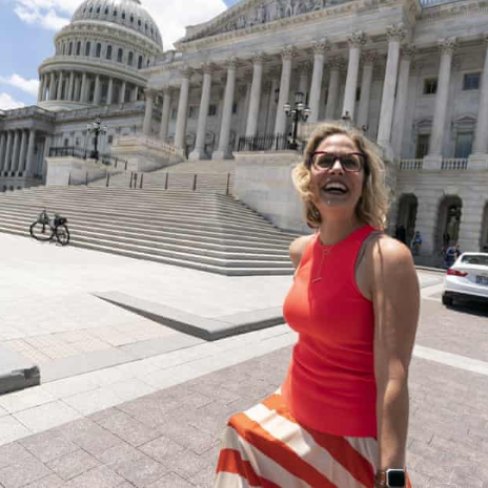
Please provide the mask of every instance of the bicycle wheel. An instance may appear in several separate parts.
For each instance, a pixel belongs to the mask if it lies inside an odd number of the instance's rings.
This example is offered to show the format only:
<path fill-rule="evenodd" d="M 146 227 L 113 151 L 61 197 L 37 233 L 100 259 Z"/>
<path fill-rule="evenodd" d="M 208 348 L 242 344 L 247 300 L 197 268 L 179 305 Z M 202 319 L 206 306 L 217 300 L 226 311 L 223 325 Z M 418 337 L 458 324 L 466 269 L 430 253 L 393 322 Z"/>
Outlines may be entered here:
<path fill-rule="evenodd" d="M 42 223 L 36 220 L 30 227 L 30 233 L 33 238 L 40 241 L 49 241 L 53 236 L 53 230 L 49 224 Z"/>
<path fill-rule="evenodd" d="M 62 225 L 57 226 L 55 230 L 56 234 L 57 241 L 63 246 L 67 245 L 68 244 L 70 239 L 70 235 L 68 229 L 66 225 L 62 224 Z"/>

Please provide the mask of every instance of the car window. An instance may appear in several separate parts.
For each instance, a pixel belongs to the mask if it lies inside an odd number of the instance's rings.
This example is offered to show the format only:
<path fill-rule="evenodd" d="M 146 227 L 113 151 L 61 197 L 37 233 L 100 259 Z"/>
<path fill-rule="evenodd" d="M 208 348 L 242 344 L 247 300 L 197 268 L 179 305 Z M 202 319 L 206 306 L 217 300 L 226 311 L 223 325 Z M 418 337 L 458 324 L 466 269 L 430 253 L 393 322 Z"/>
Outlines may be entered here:
<path fill-rule="evenodd" d="M 470 264 L 476 264 L 488 266 L 488 255 L 464 255 L 466 256 L 462 256 L 461 262 L 463 263 Z"/>

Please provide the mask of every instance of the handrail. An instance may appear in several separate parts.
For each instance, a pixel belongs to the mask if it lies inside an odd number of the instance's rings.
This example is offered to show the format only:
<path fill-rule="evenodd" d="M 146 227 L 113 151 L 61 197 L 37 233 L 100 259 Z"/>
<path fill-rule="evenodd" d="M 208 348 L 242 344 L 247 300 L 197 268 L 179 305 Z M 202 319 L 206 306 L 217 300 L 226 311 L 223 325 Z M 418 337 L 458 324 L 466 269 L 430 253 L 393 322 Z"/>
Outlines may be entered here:
<path fill-rule="evenodd" d="M 65 146 L 61 147 L 51 147 L 49 150 L 49 157 L 73 157 L 81 159 L 91 159 L 91 151 L 82 148 L 71 146 Z M 118 158 L 106 153 L 107 154 L 99 154 L 99 161 L 106 166 L 112 166 L 116 169 L 119 165 L 123 165 L 125 170 L 127 170 L 128 162 L 129 161 Z"/>
<path fill-rule="evenodd" d="M 240 137 L 238 141 L 237 151 L 274 151 L 285 150 L 289 148 L 289 143 L 287 135 L 283 134 L 267 134 L 255 136 Z"/>
<path fill-rule="evenodd" d="M 468 159 L 466 158 L 444 158 L 442 161 L 441 170 L 467 170 L 468 168 Z"/>
<path fill-rule="evenodd" d="M 415 170 L 421 170 L 423 167 L 423 159 L 419 159 L 417 158 L 415 159 L 404 159 L 400 160 L 400 170 L 404 170 L 408 171 Z"/>

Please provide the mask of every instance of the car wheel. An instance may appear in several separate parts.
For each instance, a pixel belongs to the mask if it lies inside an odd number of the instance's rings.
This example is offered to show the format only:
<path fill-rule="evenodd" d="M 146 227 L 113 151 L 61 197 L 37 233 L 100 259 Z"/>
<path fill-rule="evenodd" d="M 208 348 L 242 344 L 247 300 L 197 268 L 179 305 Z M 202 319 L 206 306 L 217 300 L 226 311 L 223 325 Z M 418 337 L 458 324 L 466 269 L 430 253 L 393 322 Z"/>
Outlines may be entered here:
<path fill-rule="evenodd" d="M 451 307 L 453 304 L 453 298 L 445 295 L 443 295 L 442 298 L 442 304 L 448 307 Z"/>

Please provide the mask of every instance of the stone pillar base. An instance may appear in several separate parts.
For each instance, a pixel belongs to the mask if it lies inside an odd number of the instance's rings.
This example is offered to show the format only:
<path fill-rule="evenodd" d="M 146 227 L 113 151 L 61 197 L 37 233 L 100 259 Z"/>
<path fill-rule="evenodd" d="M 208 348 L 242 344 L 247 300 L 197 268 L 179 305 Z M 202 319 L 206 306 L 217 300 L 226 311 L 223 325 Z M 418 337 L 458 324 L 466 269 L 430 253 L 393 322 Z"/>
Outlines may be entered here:
<path fill-rule="evenodd" d="M 188 159 L 192 161 L 202 160 L 205 159 L 205 152 L 203 148 L 199 149 L 196 148 L 189 154 Z"/>
<path fill-rule="evenodd" d="M 422 169 L 428 171 L 440 171 L 442 167 L 442 161 L 443 159 L 441 155 L 426 155 L 423 159 L 423 165 Z"/>
<path fill-rule="evenodd" d="M 233 159 L 233 157 L 232 152 L 228 152 L 219 150 L 217 150 L 213 152 L 212 156 L 212 160 L 232 159 Z"/>
<path fill-rule="evenodd" d="M 488 170 L 488 154 L 484 153 L 474 153 L 469 156 L 468 161 L 468 169 L 476 171 L 484 171 Z"/>

